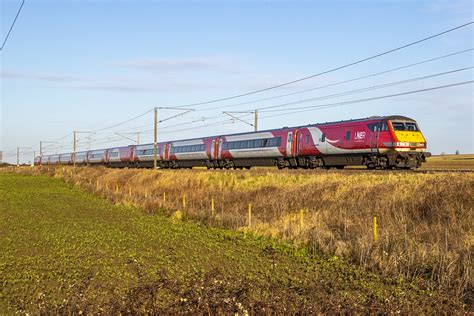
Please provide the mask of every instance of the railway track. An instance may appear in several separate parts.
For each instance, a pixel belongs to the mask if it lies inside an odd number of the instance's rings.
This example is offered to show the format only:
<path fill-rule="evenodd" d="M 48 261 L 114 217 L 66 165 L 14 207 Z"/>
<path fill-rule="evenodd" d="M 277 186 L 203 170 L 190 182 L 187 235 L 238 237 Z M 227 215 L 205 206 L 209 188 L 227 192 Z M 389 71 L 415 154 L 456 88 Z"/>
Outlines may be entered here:
<path fill-rule="evenodd" d="M 428 169 L 406 170 L 402 169 L 382 170 L 378 170 L 358 169 L 346 169 L 342 170 L 329 170 L 330 172 L 343 173 L 372 173 L 376 174 L 393 173 L 419 173 L 423 174 L 438 173 L 473 173 L 474 169 Z M 321 170 L 326 172 L 326 170 Z"/>
<path fill-rule="evenodd" d="M 355 169 L 347 169 L 343 170 L 338 170 L 343 172 L 352 171 L 361 172 L 368 173 L 366 172 L 383 173 L 421 173 L 425 174 L 434 173 L 473 173 L 474 169 L 417 169 L 413 170 L 403 169 L 379 170 L 356 169 Z"/>
<path fill-rule="evenodd" d="M 279 173 L 294 173 L 303 174 L 314 173 L 318 174 L 337 173 L 347 174 L 356 173 L 370 173 L 377 174 L 400 173 L 419 173 L 423 174 L 438 173 L 474 173 L 474 169 L 418 169 L 414 170 L 406 169 L 374 169 L 352 168 L 348 168 L 340 170 L 332 169 L 328 170 L 322 169 L 290 169 L 280 170 L 270 167 L 259 167 L 249 170 L 243 170 L 248 172 L 257 171 L 273 171 Z M 210 170 L 197 167 L 187 171 L 191 171 L 200 172 L 204 171 L 209 172 L 243 172 L 242 170 L 224 169 L 214 169 Z M 18 167 L 14 166 L 3 166 L 5 167 L 0 167 L 0 169 L 11 171 L 17 170 L 17 168 L 31 168 L 31 166 L 22 166 Z M 61 168 L 65 168 L 64 166 L 43 166 L 42 168 L 48 169 Z M 175 170 L 183 170 L 185 169 L 158 169 L 161 170 L 166 170 L 170 171 Z M 73 166 L 67 166 L 66 168 L 71 168 Z M 86 168 L 82 166 L 77 168 Z M 96 168 L 96 166 L 92 166 L 92 168 Z"/>

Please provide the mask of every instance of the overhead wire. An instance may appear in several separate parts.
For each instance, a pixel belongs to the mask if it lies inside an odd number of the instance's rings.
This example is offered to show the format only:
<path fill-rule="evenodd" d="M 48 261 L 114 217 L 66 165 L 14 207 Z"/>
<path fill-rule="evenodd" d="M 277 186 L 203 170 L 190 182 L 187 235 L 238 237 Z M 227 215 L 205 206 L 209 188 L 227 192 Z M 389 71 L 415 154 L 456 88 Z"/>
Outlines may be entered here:
<path fill-rule="evenodd" d="M 437 90 L 470 84 L 474 83 L 474 80 L 460 82 L 439 86 L 421 89 L 392 94 L 373 97 L 340 102 L 318 105 L 301 107 L 297 108 L 287 109 L 287 113 L 282 113 L 273 115 L 263 116 L 261 118 L 266 118 L 279 116 L 310 111 L 315 109 L 332 107 L 350 104 L 373 101 L 401 96 L 419 93 L 430 91 Z M 270 110 L 267 112 L 274 112 L 280 110 Z M 293 111 L 295 110 L 303 110 L 301 111 Z"/>
<path fill-rule="evenodd" d="M 379 85 L 366 87 L 358 89 L 341 92 L 336 94 L 332 94 L 323 96 L 280 104 L 271 106 L 256 108 L 261 112 L 270 112 L 268 109 L 298 104 L 339 97 L 359 93 L 385 88 L 408 83 L 424 80 L 441 76 L 456 73 L 474 68 L 471 66 L 458 69 L 451 70 L 439 73 L 412 78 L 404 80 L 386 83 Z M 177 124 L 167 126 L 162 128 L 168 128 L 190 124 L 197 122 L 204 121 L 202 120 L 195 120 L 188 122 L 184 122 Z M 140 131 L 141 134 L 145 134 L 154 132 L 154 128 L 149 130 L 144 130 Z M 215 123 L 206 124 L 203 126 L 209 126 L 220 123 L 219 121 Z M 226 119 L 220 122 L 223 122 L 232 121 L 232 119 Z M 277 111 L 287 111 L 292 109 L 282 109 Z M 224 117 L 226 115 L 220 115 L 213 118 Z M 160 131 L 160 134 L 167 133 L 166 131 Z M 187 131 L 187 128 L 183 129 Z M 182 129 L 178 130 L 175 131 L 184 130 Z"/>
<path fill-rule="evenodd" d="M 300 91 L 252 101 L 222 106 L 200 109 L 195 111 L 201 111 L 234 106 L 243 105 L 290 96 L 317 90 L 360 80 L 369 78 L 380 75 L 423 64 L 442 59 L 468 52 L 473 51 L 474 48 L 471 48 L 424 60 L 406 65 L 393 68 L 379 72 L 350 79 L 308 89 Z M 332 97 L 336 97 L 370 90 L 394 84 L 402 84 L 403 80 L 398 82 L 390 83 L 356 90 L 348 91 L 332 95 L 316 98 L 313 100 L 320 100 Z M 163 126 L 158 126 L 161 129 L 171 128 L 188 124 L 225 117 L 225 115 L 220 114 L 209 117 L 202 117 L 202 118 L 176 124 Z M 131 128 L 124 129 L 117 131 L 122 133 L 128 131 L 135 130 L 154 125 L 149 123 L 147 124 Z M 145 134 L 152 133 L 154 129 L 150 129 L 146 130 L 140 130 L 133 133 Z M 278 107 L 283 105 L 277 105 L 268 107 L 258 108 L 259 110 L 269 108 Z M 419 80 L 429 78 L 430 76 L 420 77 Z M 109 138 L 103 138 L 98 140 L 104 140 Z M 438 74 L 443 76 L 444 73 Z M 111 133 L 103 133 L 107 135 Z M 414 80 L 410 79 L 407 82 Z M 167 120 L 165 119 L 159 122 Z M 292 102 L 288 104 L 293 104 Z"/>
<path fill-rule="evenodd" d="M 285 110 L 288 112 L 275 114 L 271 115 L 261 116 L 261 118 L 266 118 L 305 112 L 311 111 L 315 109 L 333 107 L 356 103 L 366 102 L 383 99 L 396 97 L 400 96 L 413 94 L 442 89 L 471 84 L 474 82 L 474 80 L 469 80 L 471 81 L 458 82 L 451 84 L 421 89 L 415 90 L 399 93 L 379 96 L 368 98 L 332 103 L 303 107 L 296 109 L 297 110 L 303 110 L 301 111 L 294 111 L 295 109 Z M 196 127 L 179 129 L 175 130 L 170 130 L 160 133 L 170 133 L 183 131 L 190 130 L 197 128 L 205 127 L 219 123 L 218 121 L 217 123 L 198 126 Z"/>
<path fill-rule="evenodd" d="M 154 111 L 154 107 L 153 109 L 147 111 L 137 116 L 127 120 L 120 123 L 109 126 L 102 128 L 94 130 L 84 131 L 87 132 L 92 133 L 109 129 L 119 126 L 123 125 L 139 118 L 142 117 L 151 112 Z"/>
<path fill-rule="evenodd" d="M 415 41 L 406 44 L 365 58 L 360 59 L 353 62 L 311 75 L 294 80 L 249 92 L 235 95 L 233 96 L 200 102 L 195 103 L 191 103 L 178 106 L 179 107 L 186 107 L 195 106 L 219 102 L 233 99 L 256 94 L 289 85 L 320 76 L 343 69 L 380 57 L 418 44 L 468 26 L 472 25 L 474 21 L 469 22 L 458 26 Z"/>
<path fill-rule="evenodd" d="M 439 73 L 412 78 L 399 81 L 396 81 L 373 86 L 371 86 L 339 93 L 323 96 L 295 101 L 281 104 L 263 107 L 257 108 L 260 112 L 269 112 L 265 109 L 270 109 L 275 108 L 304 103 L 327 99 L 349 95 L 364 92 L 380 89 L 413 82 L 429 79 L 446 75 L 460 72 L 472 69 L 474 67 L 471 66 L 467 67 L 461 68 Z M 275 111 L 281 111 L 280 109 Z"/>
<path fill-rule="evenodd" d="M 350 79 L 329 84 L 286 94 L 265 98 L 244 102 L 226 105 L 196 109 L 195 111 L 202 111 L 218 109 L 250 104 L 270 100 L 286 97 L 331 87 L 339 85 L 353 82 L 377 76 L 412 67 L 431 62 L 472 51 L 474 50 L 474 48 L 470 48 L 424 60 L 409 64 L 389 69 L 379 72 Z M 167 126 L 160 126 L 160 129 L 178 126 L 185 124 L 191 124 L 197 122 L 218 118 L 225 117 L 225 115 L 221 114 L 204 118 Z M 122 132 L 139 129 L 145 127 L 151 126 L 154 124 L 147 124 L 143 125 L 118 131 Z M 148 133 L 153 132 L 153 128 L 148 130 L 136 131 L 142 133 Z"/>
<path fill-rule="evenodd" d="M 25 0 L 22 0 L 22 2 L 18 10 L 6 36 L 3 42 L 1 48 L 0 46 L 0 51 L 2 51 L 7 41 L 14 26 L 21 11 L 25 2 Z"/>
<path fill-rule="evenodd" d="M 354 78 L 333 83 L 321 86 L 319 86 L 303 90 L 285 94 L 249 101 L 220 106 L 209 107 L 205 108 L 196 109 L 195 111 L 199 111 L 212 110 L 216 109 L 233 107 L 261 102 L 300 94 L 313 91 L 331 87 L 339 85 L 353 82 L 389 73 L 408 68 L 431 62 L 464 53 L 469 52 L 474 50 L 474 48 L 467 49 L 448 54 L 406 65 L 393 68 L 379 72 Z"/>

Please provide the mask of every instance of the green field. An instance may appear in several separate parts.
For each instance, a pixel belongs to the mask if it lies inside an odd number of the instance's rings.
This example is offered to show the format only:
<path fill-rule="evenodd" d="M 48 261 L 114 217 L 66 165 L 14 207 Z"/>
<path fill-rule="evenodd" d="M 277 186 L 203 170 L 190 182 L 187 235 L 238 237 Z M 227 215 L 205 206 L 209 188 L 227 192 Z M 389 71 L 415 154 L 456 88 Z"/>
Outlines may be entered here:
<path fill-rule="evenodd" d="M 441 294 L 423 287 L 423 282 L 407 284 L 400 278 L 392 279 L 361 271 L 335 258 L 312 258 L 304 251 L 270 240 L 227 230 L 215 229 L 180 220 L 179 216 L 168 218 L 158 214 L 148 215 L 138 209 L 126 206 L 117 206 L 52 177 L 0 173 L 0 228 L 1 244 L 0 267 L 0 314 L 20 312 L 33 313 L 82 313 L 211 312 L 240 313 L 274 311 L 279 313 L 340 311 L 353 312 L 405 312 L 462 311 L 460 304 L 443 299 Z"/>

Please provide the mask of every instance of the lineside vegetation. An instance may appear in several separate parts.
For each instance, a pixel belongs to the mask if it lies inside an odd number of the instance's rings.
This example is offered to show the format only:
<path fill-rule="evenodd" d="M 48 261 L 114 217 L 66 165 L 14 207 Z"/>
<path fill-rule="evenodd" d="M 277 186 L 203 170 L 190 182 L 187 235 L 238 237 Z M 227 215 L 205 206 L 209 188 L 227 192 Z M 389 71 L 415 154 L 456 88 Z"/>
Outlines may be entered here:
<path fill-rule="evenodd" d="M 1 236 L 0 269 L 0 314 L 160 314 L 191 313 L 246 314 L 275 312 L 279 314 L 344 312 L 351 313 L 377 313 L 389 311 L 401 313 L 463 313 L 462 302 L 447 297 L 443 292 L 432 289 L 423 282 L 408 282 L 401 277 L 391 278 L 364 271 L 335 257 L 323 258 L 312 257 L 305 249 L 298 250 L 287 244 L 252 234 L 205 227 L 183 220 L 178 211 L 170 219 L 159 214 L 149 215 L 132 206 L 112 204 L 79 188 L 50 177 L 0 173 L 0 232 Z"/>
<path fill-rule="evenodd" d="M 268 169 L 244 171 L 168 170 L 164 171 L 93 168 L 61 168 L 48 171 L 55 176 L 105 197 L 114 203 L 137 206 L 150 213 L 162 212 L 170 216 L 179 210 L 180 216 L 211 226 L 246 231 L 287 241 L 316 255 L 336 256 L 370 271 L 376 271 L 390 277 L 403 277 L 406 281 L 421 280 L 432 287 L 444 291 L 448 297 L 459 299 L 471 305 L 473 301 L 472 251 L 474 246 L 474 225 L 472 219 L 474 200 L 474 175 L 470 173 L 443 173 L 429 174 L 378 172 L 372 173 L 356 172 L 329 172 L 279 171 Z M 373 236 L 373 216 L 377 218 L 378 234 L 376 243 Z M 249 204 L 251 204 L 251 224 L 249 227 Z"/>

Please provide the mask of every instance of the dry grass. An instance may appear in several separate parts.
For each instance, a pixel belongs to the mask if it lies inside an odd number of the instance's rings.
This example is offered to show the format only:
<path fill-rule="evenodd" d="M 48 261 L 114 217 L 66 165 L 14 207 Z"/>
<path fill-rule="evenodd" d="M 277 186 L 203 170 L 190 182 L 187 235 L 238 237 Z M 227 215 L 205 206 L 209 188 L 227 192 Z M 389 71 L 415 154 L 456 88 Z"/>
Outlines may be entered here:
<path fill-rule="evenodd" d="M 258 234 L 267 235 L 287 240 L 299 246 L 306 247 L 314 253 L 340 257 L 373 271 L 379 271 L 388 276 L 399 276 L 407 280 L 422 280 L 453 297 L 462 298 L 470 306 L 473 301 L 472 251 L 474 246 L 474 225 L 472 220 L 474 173 L 440 173 L 430 174 L 377 172 L 373 173 L 355 172 L 331 172 L 325 171 L 311 172 L 267 170 L 239 171 L 172 170 L 161 171 L 143 170 L 119 170 L 99 168 L 58 168 L 50 172 L 56 176 L 104 196 L 117 203 L 137 205 L 149 212 L 163 211 L 169 215 L 180 209 L 184 217 L 212 226 L 241 230 L 250 230 Z M 378 228 L 378 242 L 373 242 L 373 216 L 377 216 Z M 248 203 L 252 203 L 252 226 L 248 227 Z M 215 200 L 215 211 L 211 210 L 211 198 Z M 183 207 L 183 194 L 187 205 Z"/>

